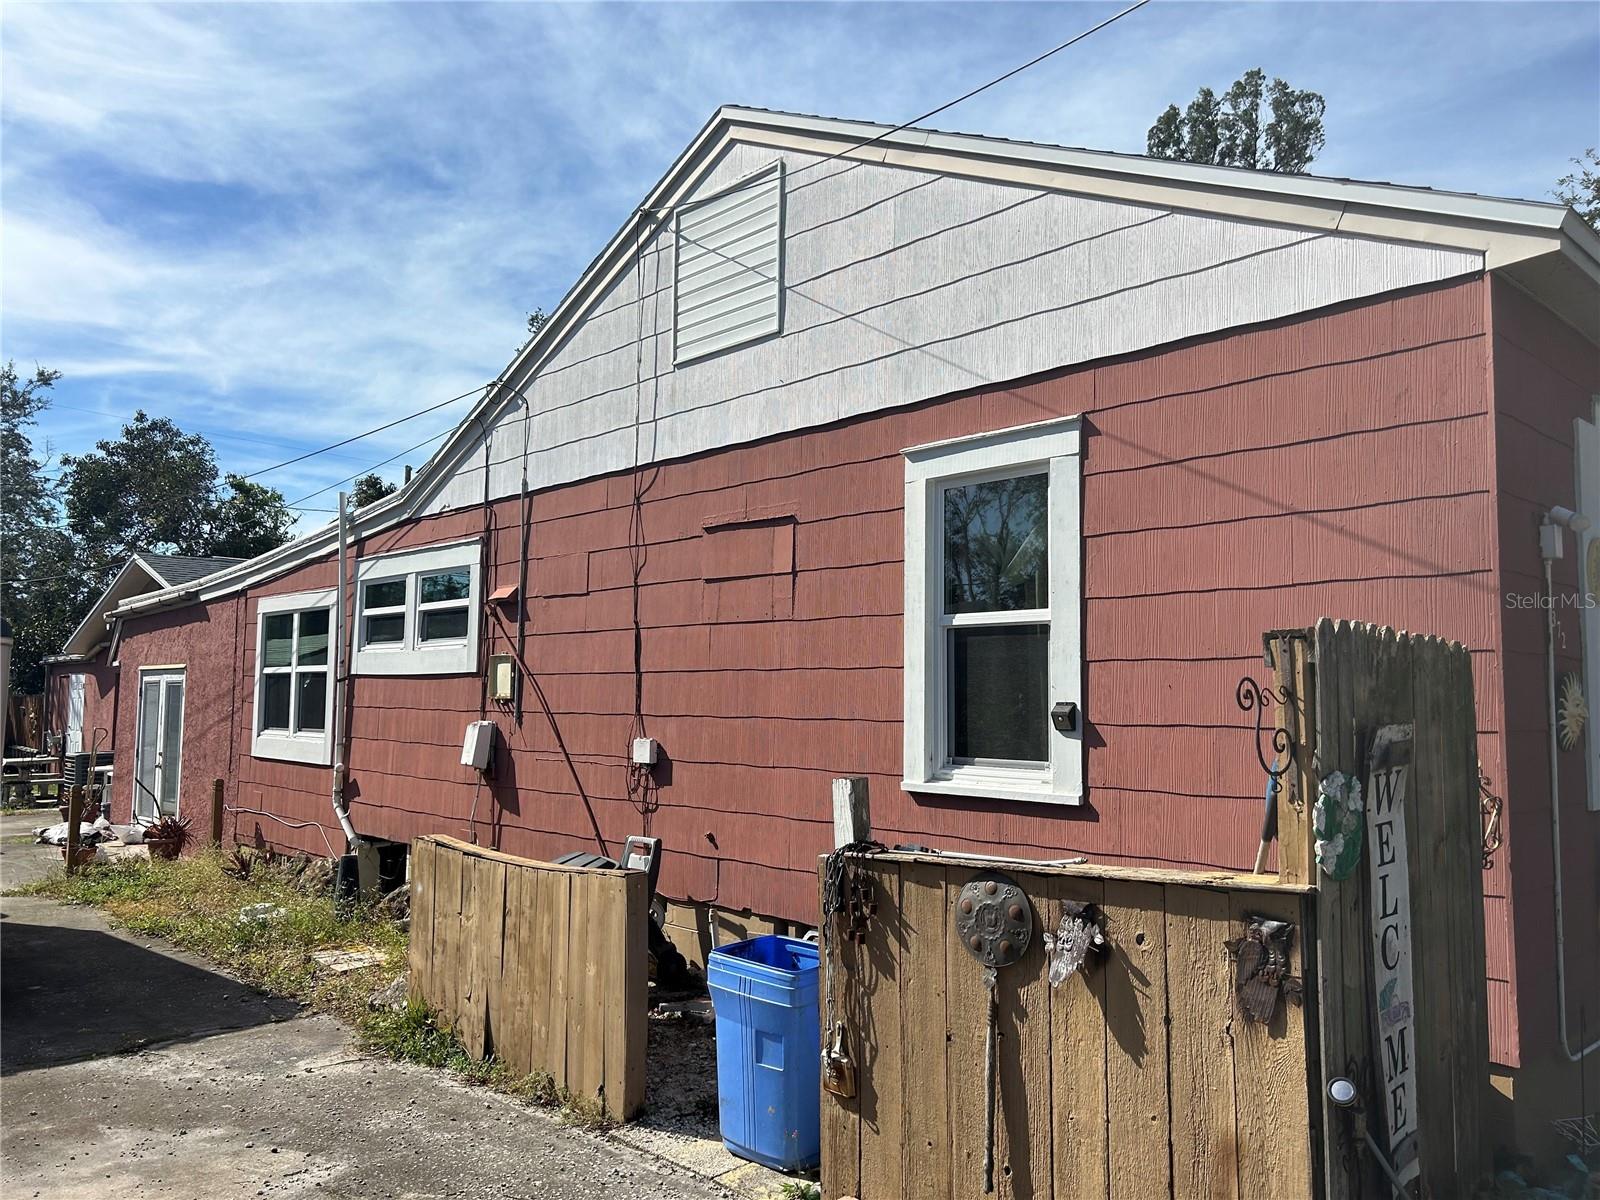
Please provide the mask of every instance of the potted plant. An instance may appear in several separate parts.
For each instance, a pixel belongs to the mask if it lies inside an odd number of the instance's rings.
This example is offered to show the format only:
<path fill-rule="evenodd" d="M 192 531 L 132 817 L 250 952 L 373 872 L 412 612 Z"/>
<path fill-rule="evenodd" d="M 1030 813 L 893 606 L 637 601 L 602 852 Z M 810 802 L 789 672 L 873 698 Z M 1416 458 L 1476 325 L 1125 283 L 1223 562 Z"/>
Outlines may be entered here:
<path fill-rule="evenodd" d="M 145 829 L 143 840 L 152 856 L 170 860 L 178 858 L 190 839 L 190 823 L 188 819 L 173 815 L 164 815 Z"/>

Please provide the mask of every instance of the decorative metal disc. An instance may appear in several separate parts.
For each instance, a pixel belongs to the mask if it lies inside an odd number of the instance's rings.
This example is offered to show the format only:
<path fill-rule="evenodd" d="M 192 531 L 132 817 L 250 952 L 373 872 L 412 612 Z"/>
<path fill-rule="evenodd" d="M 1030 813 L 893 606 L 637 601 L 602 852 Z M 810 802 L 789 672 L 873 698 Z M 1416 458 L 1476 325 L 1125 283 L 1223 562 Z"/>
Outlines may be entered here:
<path fill-rule="evenodd" d="M 991 968 L 1003 967 L 1019 960 L 1027 949 L 1033 933 L 1034 915 L 1028 897 L 1014 881 L 1000 872 L 986 871 L 976 876 L 962 888 L 956 900 L 954 914 L 956 935 L 963 945 L 978 961 Z"/>

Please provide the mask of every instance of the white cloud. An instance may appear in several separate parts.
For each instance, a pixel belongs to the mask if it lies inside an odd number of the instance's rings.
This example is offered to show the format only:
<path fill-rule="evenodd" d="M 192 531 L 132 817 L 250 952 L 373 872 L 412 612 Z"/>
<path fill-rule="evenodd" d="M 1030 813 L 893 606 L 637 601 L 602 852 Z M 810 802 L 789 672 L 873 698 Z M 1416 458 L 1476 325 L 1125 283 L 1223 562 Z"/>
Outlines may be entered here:
<path fill-rule="evenodd" d="M 0 16 L 4 353 L 65 368 L 61 402 L 121 415 L 140 405 L 215 435 L 225 469 L 251 470 L 282 458 L 273 442 L 314 446 L 376 424 L 491 378 L 517 348 L 528 308 L 552 305 L 720 102 L 890 120 L 919 113 L 1110 14 L 1114 5 L 87 5 L 18 4 Z M 1257 65 L 1328 94 L 1330 141 L 1321 165 L 1336 173 L 1538 194 L 1571 154 L 1593 141 L 1595 20 L 1575 5 L 1170 5 L 1152 6 L 932 123 L 944 127 L 1136 152 L 1160 107 Z M 328 456 L 269 477 L 293 496 L 350 473 L 352 460 Z M 353 448 L 373 462 L 416 442 L 444 421 L 425 417 Z M 115 429 L 65 410 L 51 416 L 47 433 L 69 451 Z"/>

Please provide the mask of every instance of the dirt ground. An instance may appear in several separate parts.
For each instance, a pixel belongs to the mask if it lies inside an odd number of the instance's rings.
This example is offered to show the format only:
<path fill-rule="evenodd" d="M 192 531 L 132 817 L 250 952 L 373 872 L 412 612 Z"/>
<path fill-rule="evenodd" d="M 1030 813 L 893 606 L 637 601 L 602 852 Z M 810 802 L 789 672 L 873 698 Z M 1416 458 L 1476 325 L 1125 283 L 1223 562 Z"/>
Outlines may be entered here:
<path fill-rule="evenodd" d="M 10 1198 L 164 1197 L 212 1200 L 259 1197 L 425 1198 L 429 1197 L 714 1198 L 730 1193 L 691 1171 L 610 1137 L 591 1135 L 514 1101 L 457 1083 L 442 1073 L 371 1059 L 355 1049 L 346 1027 L 326 1017 L 307 1016 L 159 943 L 120 935 L 93 910 L 30 897 L 4 896 L 0 902 L 0 1190 Z M 60 863 L 59 852 L 17 842 L 39 819 L 25 813 L 0 817 L 0 887 L 11 888 Z"/>

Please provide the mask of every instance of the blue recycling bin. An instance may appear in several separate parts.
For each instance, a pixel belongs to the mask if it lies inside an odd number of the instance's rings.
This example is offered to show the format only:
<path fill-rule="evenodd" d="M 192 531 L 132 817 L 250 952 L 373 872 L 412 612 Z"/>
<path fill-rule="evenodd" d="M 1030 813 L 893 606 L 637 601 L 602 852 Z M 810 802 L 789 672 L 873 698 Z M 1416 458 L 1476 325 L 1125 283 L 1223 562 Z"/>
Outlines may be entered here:
<path fill-rule="evenodd" d="M 819 957 L 816 945 L 777 935 L 766 935 L 719 948 L 709 956 L 707 978 L 715 1010 L 720 1123 L 724 1144 L 734 1155 L 781 1170 L 794 1171 L 816 1166 L 820 1160 L 820 1045 L 818 999 Z"/>

